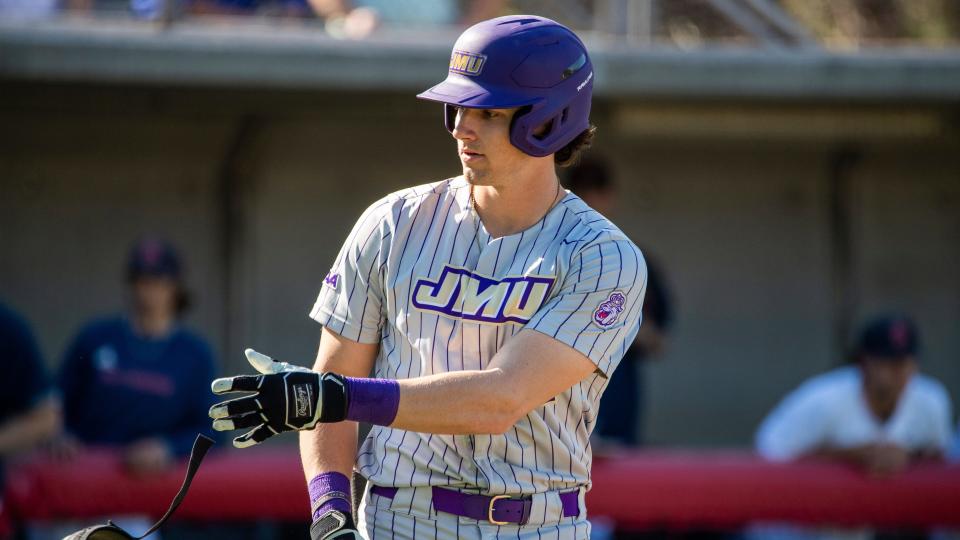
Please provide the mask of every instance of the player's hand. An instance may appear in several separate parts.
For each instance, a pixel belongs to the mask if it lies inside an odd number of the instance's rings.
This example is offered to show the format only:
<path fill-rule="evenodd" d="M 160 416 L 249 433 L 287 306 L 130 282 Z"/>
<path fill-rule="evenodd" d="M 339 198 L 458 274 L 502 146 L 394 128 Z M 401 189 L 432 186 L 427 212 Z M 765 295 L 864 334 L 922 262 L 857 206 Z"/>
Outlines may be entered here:
<path fill-rule="evenodd" d="M 278 361 L 248 348 L 245 352 L 248 361 L 261 375 L 245 375 L 216 379 L 211 384 L 212 392 L 218 395 L 234 392 L 250 392 L 250 395 L 218 403 L 210 408 L 209 415 L 214 420 L 213 428 L 218 431 L 228 431 L 249 428 L 254 428 L 233 440 L 235 447 L 244 448 L 257 444 L 278 433 L 286 431 L 311 429 L 321 422 L 336 422 L 344 419 L 346 412 L 346 386 L 341 376 L 330 373 L 323 374 L 298 366 Z"/>
<path fill-rule="evenodd" d="M 884 478 L 892 476 L 904 470 L 909 463 L 910 456 L 908 451 L 894 444 L 888 443 L 877 443 L 879 444 L 870 445 L 865 465 L 868 473 L 876 477 Z"/>
<path fill-rule="evenodd" d="M 60 462 L 69 462 L 76 458 L 83 450 L 83 445 L 74 437 L 65 433 L 48 442 L 47 449 L 49 456 L 53 461 Z"/>
<path fill-rule="evenodd" d="M 157 438 L 147 438 L 134 442 L 124 450 L 124 461 L 129 471 L 137 475 L 146 475 L 159 473 L 165 471 L 173 464 L 174 456 L 169 446 L 164 440 Z"/>
<path fill-rule="evenodd" d="M 350 515 L 337 510 L 330 510 L 314 522 L 311 526 L 310 530 L 311 540 L 361 540 L 362 538 L 356 528 Z"/>

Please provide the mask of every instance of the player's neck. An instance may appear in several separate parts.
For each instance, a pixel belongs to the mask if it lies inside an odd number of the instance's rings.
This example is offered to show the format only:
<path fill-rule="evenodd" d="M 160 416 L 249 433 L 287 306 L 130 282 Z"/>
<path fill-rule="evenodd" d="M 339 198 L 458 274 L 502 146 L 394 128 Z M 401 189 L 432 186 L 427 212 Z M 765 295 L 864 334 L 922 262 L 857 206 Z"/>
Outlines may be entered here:
<path fill-rule="evenodd" d="M 550 209 L 562 198 L 563 192 L 552 166 L 547 173 L 528 178 L 527 182 L 514 179 L 492 185 L 476 186 L 472 188 L 475 202 L 475 208 L 480 216 L 485 228 L 490 235 L 496 238 L 518 233 L 534 225 L 541 220 Z"/>
<path fill-rule="evenodd" d="M 863 390 L 866 403 L 871 413 L 879 420 L 884 423 L 892 417 L 896 410 L 899 400 L 899 396 L 892 398 L 889 396 L 883 396 L 872 393 L 866 386 Z"/>
<path fill-rule="evenodd" d="M 148 310 L 139 310 L 135 315 L 133 319 L 134 325 L 137 331 L 140 335 L 153 338 L 157 338 L 165 336 L 170 332 L 175 322 L 175 318 L 172 314 L 157 310 L 152 311 Z"/>

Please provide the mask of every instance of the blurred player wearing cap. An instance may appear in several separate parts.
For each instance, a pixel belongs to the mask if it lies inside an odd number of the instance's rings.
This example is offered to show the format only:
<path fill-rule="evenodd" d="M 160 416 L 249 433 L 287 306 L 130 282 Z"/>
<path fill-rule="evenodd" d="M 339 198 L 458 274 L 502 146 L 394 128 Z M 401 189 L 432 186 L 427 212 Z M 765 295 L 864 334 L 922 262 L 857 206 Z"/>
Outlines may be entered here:
<path fill-rule="evenodd" d="M 614 225 L 560 185 L 555 168 L 569 164 L 590 144 L 595 128 L 588 122 L 594 73 L 586 48 L 575 34 L 558 23 L 535 16 L 509 16 L 481 22 L 465 31 L 454 45 L 447 79 L 418 96 L 444 105 L 444 124 L 455 140 L 463 174 L 453 178 L 396 192 L 372 204 L 358 220 L 324 282 L 311 316 L 325 327 L 313 372 L 248 351 L 248 358 L 262 375 L 214 380 L 214 393 L 246 391 L 254 394 L 222 403 L 210 410 L 217 430 L 248 429 L 234 444 L 247 447 L 282 431 L 301 430 L 301 454 L 313 508 L 312 538 L 356 538 L 354 527 L 370 538 L 589 538 L 583 494 L 590 486 L 591 451 L 589 444 L 601 394 L 638 330 L 647 271 L 639 250 Z M 369 481 L 356 521 L 351 511 L 349 475 L 354 468 Z M 360 449 L 356 448 L 357 421 L 374 424 Z"/>
<path fill-rule="evenodd" d="M 942 457 L 949 443 L 952 414 L 949 397 L 943 386 L 933 378 L 917 373 L 918 363 L 919 337 L 913 321 L 903 316 L 885 316 L 869 322 L 861 333 L 854 352 L 855 365 L 840 368 L 813 378 L 785 397 L 763 422 L 757 434 L 757 450 L 768 459 L 783 460 L 807 457 L 839 460 L 857 465 L 872 475 L 885 476 L 897 473 L 915 459 Z"/>
<path fill-rule="evenodd" d="M 62 454 L 71 454 L 78 443 L 117 446 L 123 448 L 127 466 L 135 473 L 148 473 L 165 469 L 174 458 L 188 455 L 198 432 L 211 433 L 205 412 L 213 402 L 204 379 L 215 374 L 214 361 L 210 348 L 202 338 L 180 325 L 179 320 L 187 306 L 180 259 L 171 246 L 161 240 L 147 239 L 137 243 L 131 251 L 126 270 L 129 293 L 127 314 L 94 321 L 80 331 L 68 349 L 59 376 L 59 384 L 63 399 L 66 433 L 56 448 Z"/>

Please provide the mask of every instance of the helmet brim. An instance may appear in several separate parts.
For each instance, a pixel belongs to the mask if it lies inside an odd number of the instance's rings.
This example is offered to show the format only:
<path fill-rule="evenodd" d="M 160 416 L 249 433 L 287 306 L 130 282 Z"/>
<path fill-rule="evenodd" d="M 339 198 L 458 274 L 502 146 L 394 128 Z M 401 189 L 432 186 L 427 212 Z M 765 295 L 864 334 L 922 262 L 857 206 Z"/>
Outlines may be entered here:
<path fill-rule="evenodd" d="M 511 108 L 532 105 L 542 100 L 542 97 L 533 97 L 528 93 L 516 92 L 509 89 L 482 85 L 469 78 L 451 74 L 442 82 L 417 95 L 421 99 L 470 108 Z"/>

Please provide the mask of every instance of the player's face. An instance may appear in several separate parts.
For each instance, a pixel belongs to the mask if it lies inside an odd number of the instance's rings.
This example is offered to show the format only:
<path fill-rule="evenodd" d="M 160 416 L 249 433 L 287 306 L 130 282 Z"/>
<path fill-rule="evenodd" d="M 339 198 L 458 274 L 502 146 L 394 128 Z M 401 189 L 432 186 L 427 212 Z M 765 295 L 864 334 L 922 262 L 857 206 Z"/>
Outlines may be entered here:
<path fill-rule="evenodd" d="M 519 109 L 486 109 L 458 108 L 452 136 L 457 140 L 458 153 L 463 169 L 463 173 L 468 182 L 475 185 L 491 185 L 508 176 L 510 172 L 520 170 L 523 161 L 530 158 L 510 143 L 509 136 L 510 126 L 514 113 Z"/>
<path fill-rule="evenodd" d="M 876 400 L 893 403 L 897 401 L 916 370 L 916 361 L 911 357 L 906 357 L 894 360 L 874 358 L 868 356 L 861 358 L 861 368 L 863 372 L 865 390 L 872 395 Z"/>
<path fill-rule="evenodd" d="M 137 310 L 153 313 L 173 314 L 176 308 L 176 301 L 177 285 L 173 279 L 166 277 L 140 276 L 132 284 L 133 300 Z"/>

